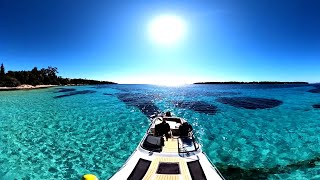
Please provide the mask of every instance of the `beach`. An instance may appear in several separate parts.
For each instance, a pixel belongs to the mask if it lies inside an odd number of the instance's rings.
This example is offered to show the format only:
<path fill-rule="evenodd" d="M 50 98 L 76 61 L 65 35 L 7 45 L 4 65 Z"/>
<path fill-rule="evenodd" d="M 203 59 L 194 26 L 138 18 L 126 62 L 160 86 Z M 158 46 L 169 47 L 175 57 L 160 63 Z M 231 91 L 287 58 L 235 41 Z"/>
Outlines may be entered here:
<path fill-rule="evenodd" d="M 52 87 L 59 86 L 57 85 L 37 85 L 35 86 L 23 84 L 24 85 L 22 85 L 15 87 L 0 87 L 0 91 L 4 91 L 19 90 L 24 90 L 39 89 Z"/>

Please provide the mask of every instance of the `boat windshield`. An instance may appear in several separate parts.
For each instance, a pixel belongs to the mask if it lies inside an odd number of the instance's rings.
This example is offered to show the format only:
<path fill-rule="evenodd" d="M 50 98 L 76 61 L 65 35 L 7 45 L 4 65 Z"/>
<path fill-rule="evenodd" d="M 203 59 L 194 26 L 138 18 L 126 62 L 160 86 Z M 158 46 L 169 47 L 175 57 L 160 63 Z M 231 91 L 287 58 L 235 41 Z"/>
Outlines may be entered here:
<path fill-rule="evenodd" d="M 186 153 L 196 151 L 198 150 L 199 146 L 195 141 L 193 136 L 187 136 L 185 137 L 179 137 L 178 140 L 178 147 L 179 153 Z"/>

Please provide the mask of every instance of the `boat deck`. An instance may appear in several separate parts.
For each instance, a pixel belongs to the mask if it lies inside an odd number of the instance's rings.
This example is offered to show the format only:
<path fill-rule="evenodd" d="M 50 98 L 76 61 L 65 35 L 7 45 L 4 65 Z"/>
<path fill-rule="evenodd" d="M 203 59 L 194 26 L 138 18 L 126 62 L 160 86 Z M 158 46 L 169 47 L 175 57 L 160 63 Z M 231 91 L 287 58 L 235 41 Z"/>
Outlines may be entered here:
<path fill-rule="evenodd" d="M 150 166 L 146 174 L 143 179 L 144 180 L 148 180 L 152 179 L 157 180 L 178 180 L 182 179 L 187 180 L 191 180 L 191 176 L 189 172 L 187 164 L 183 158 L 177 157 L 157 157 L 152 161 Z M 156 173 L 158 169 L 159 165 L 159 163 L 163 163 L 161 162 L 177 163 L 179 164 L 180 172 L 180 174 L 174 174 L 176 175 L 170 174 L 158 174 Z"/>
<path fill-rule="evenodd" d="M 186 122 L 184 119 L 176 117 L 164 117 L 160 116 L 153 119 L 152 123 L 144 137 L 141 141 L 136 150 L 122 167 L 111 179 L 114 180 L 124 179 L 131 180 L 190 180 L 194 179 L 201 180 L 205 180 L 209 179 L 220 180 L 224 179 L 220 173 L 209 160 L 202 151 L 200 144 L 196 142 L 196 140 L 192 132 L 189 132 L 187 136 L 185 133 L 180 133 L 180 126 Z M 170 125 L 171 136 L 167 141 L 163 139 L 165 137 L 158 136 L 162 133 L 156 133 L 156 125 L 163 122 L 164 119 Z M 159 130 L 157 125 L 157 132 Z"/>
<path fill-rule="evenodd" d="M 162 152 L 174 153 L 178 153 L 178 139 L 176 138 L 169 138 L 168 141 L 164 141 L 164 146 L 162 150 Z"/>

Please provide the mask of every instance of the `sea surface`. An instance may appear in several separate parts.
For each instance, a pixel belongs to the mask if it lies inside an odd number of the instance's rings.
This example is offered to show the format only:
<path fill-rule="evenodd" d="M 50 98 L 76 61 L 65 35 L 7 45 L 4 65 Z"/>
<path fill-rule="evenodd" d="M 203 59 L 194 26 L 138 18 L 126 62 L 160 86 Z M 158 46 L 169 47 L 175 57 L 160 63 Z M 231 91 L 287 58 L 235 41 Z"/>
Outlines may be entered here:
<path fill-rule="evenodd" d="M 108 179 L 119 169 L 135 149 L 149 126 L 149 116 L 157 112 L 169 111 L 188 120 L 192 124 L 197 138 L 210 159 L 227 179 L 320 179 L 320 87 L 316 85 L 192 85 L 176 87 L 167 87 L 147 85 L 102 85 L 96 86 L 61 87 L 36 90 L 4 91 L 0 92 L 0 179 L 8 180 L 51 179 L 69 179 L 80 180 L 83 174 L 90 173 L 97 175 L 101 179 Z"/>

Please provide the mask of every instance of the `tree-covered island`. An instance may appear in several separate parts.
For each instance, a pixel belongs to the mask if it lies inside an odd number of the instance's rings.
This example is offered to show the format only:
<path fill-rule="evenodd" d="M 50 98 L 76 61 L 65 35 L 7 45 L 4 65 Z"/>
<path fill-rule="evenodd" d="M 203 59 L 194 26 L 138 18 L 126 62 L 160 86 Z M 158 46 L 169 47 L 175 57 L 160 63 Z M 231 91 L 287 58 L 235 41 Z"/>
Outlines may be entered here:
<path fill-rule="evenodd" d="M 62 78 L 61 76 L 57 76 L 59 70 L 55 67 L 48 66 L 50 67 L 38 69 L 39 68 L 35 67 L 30 71 L 10 71 L 6 72 L 3 64 L 2 62 L 0 69 L 0 87 L 17 87 L 24 84 L 35 86 L 38 85 L 74 85 L 95 84 L 115 84 L 115 83 L 107 81 L 102 81 L 83 79 L 79 78 L 75 79 L 67 78 Z"/>

